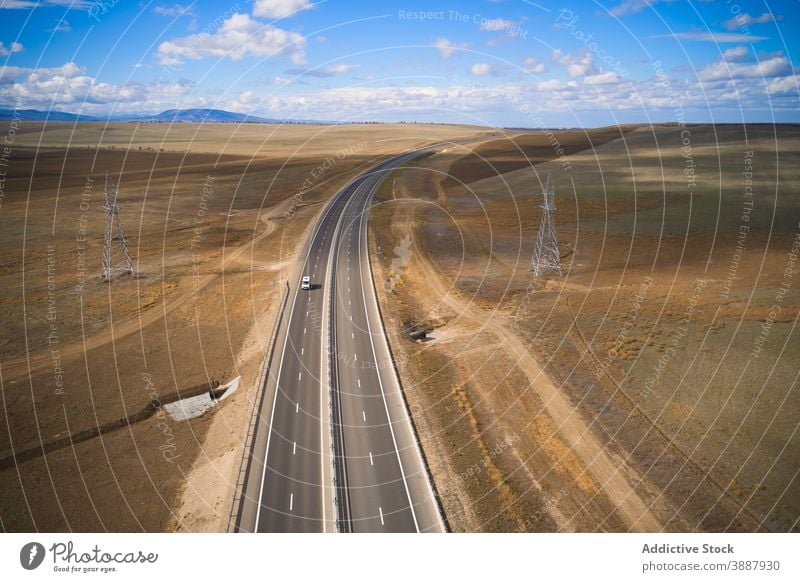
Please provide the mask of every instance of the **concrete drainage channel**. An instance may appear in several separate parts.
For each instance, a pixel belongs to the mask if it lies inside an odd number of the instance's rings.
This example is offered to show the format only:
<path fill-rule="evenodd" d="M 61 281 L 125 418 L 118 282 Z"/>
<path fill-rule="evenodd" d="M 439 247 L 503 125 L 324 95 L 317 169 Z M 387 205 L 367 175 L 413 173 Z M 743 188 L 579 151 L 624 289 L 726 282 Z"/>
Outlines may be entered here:
<path fill-rule="evenodd" d="M 184 394 L 188 392 L 192 395 L 182 399 L 175 395 L 159 400 L 154 400 L 143 409 L 130 415 L 61 437 L 38 446 L 27 449 L 0 459 L 0 470 L 6 469 L 23 462 L 43 456 L 62 449 L 71 447 L 122 428 L 128 427 L 165 412 L 175 421 L 189 420 L 203 415 L 232 394 L 239 388 L 240 376 L 221 387 L 217 381 L 181 390 Z"/>
<path fill-rule="evenodd" d="M 223 386 L 218 387 L 200 395 L 178 400 L 172 403 L 164 405 L 164 408 L 174 421 L 182 421 L 196 418 L 204 414 L 234 393 L 238 388 L 242 377 L 238 376 Z"/>

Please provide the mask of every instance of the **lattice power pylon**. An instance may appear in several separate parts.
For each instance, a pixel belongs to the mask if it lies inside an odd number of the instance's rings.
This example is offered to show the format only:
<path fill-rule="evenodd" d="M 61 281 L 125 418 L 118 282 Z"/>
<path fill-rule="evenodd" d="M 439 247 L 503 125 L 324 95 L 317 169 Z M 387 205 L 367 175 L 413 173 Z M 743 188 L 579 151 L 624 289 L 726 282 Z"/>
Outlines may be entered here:
<path fill-rule="evenodd" d="M 544 200 L 542 207 L 543 212 L 532 258 L 531 267 L 535 277 L 539 277 L 546 271 L 552 271 L 562 275 L 560 257 L 555 219 L 554 189 L 551 177 L 549 174 L 543 194 Z"/>
<path fill-rule="evenodd" d="M 120 219 L 117 204 L 117 187 L 107 174 L 105 183 L 104 200 L 104 207 L 106 214 L 102 268 L 101 276 L 109 282 L 115 274 L 134 274 L 133 265 Z"/>

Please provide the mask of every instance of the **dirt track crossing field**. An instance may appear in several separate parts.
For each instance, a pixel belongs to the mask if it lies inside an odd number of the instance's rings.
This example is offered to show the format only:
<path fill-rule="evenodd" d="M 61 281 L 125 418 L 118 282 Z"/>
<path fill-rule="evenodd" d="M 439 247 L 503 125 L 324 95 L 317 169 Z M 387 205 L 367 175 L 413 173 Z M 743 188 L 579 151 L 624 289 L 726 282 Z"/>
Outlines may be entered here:
<path fill-rule="evenodd" d="M 800 145 L 795 126 L 691 126 L 692 154 L 697 174 L 688 193 L 679 127 L 628 128 L 616 139 L 586 136 L 596 146 L 546 160 L 547 136 L 526 136 L 528 152 L 540 151 L 533 164 L 526 164 L 515 134 L 504 149 L 500 139 L 420 159 L 386 187 L 372 210 L 375 261 L 382 269 L 385 311 L 392 313 L 392 339 L 413 405 L 418 411 L 423 439 L 455 530 L 596 531 L 787 531 L 797 529 L 798 519 L 796 406 L 792 405 L 798 360 L 797 299 L 780 286 L 798 227 L 797 159 Z M 567 274 L 534 281 L 528 268 L 538 223 L 541 188 L 549 172 L 554 177 L 561 258 Z M 748 167 L 758 194 L 744 246 L 740 227 Z M 410 341 L 408 331 L 427 330 L 427 339 Z M 506 171 L 491 176 L 492 166 Z"/>
<path fill-rule="evenodd" d="M 254 387 L 283 283 L 309 228 L 328 197 L 376 158 L 434 140 L 462 137 L 481 130 L 460 126 L 290 126 L 254 124 L 79 124 L 22 122 L 11 154 L 0 217 L 0 285 L 4 289 L 0 309 L 0 380 L 3 394 L 0 433 L 2 531 L 160 531 L 165 530 L 220 531 L 226 528 L 241 447 L 256 392 Z M 104 221 L 103 186 L 106 170 L 119 182 L 119 209 L 138 274 L 105 282 L 99 278 Z M 163 412 L 165 403 L 201 392 L 242 375 L 241 389 L 206 416 L 177 423 Z"/>

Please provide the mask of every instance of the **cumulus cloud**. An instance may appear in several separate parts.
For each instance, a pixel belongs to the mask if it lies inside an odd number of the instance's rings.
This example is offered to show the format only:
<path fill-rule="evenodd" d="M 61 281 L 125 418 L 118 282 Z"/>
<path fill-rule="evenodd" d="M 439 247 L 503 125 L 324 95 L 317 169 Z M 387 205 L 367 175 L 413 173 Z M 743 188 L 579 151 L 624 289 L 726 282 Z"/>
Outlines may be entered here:
<path fill-rule="evenodd" d="M 64 20 L 61 20 L 56 26 L 54 30 L 56 32 L 72 32 L 71 26 L 68 21 Z"/>
<path fill-rule="evenodd" d="M 783 53 L 757 62 L 747 63 L 732 61 L 721 59 L 709 64 L 698 72 L 698 77 L 704 81 L 710 81 L 734 79 L 759 78 L 771 78 L 785 76 L 791 74 L 793 70 L 790 62 Z"/>
<path fill-rule="evenodd" d="M 577 83 L 574 81 L 565 82 L 557 79 L 552 79 L 550 80 L 541 82 L 536 85 L 537 90 L 544 93 L 553 92 L 558 92 L 570 90 L 577 88 Z"/>
<path fill-rule="evenodd" d="M 595 74 L 593 75 L 589 75 L 583 80 L 587 83 L 593 85 L 602 85 L 620 83 L 620 77 L 616 72 L 610 71 L 608 72 Z"/>
<path fill-rule="evenodd" d="M 486 76 L 493 75 L 495 72 L 492 66 L 486 63 L 474 63 L 471 68 L 471 73 L 476 76 Z"/>
<path fill-rule="evenodd" d="M 270 77 L 269 89 L 227 93 L 210 98 L 199 94 L 192 83 L 161 81 L 119 84 L 99 82 L 74 63 L 66 63 L 60 67 L 36 69 L 8 66 L 0 69 L 0 102 L 12 103 L 23 102 L 28 107 L 43 109 L 51 108 L 97 115 L 112 113 L 151 113 L 173 108 L 212 107 L 267 117 L 348 120 L 355 114 L 362 119 L 378 120 L 421 119 L 460 121 L 467 119 L 515 123 L 525 122 L 526 117 L 520 113 L 520 104 L 529 104 L 556 113 L 585 112 L 601 116 L 606 112 L 612 121 L 619 112 L 636 111 L 639 117 L 644 110 L 652 118 L 672 119 L 678 102 L 687 112 L 746 108 L 756 112 L 768 107 L 773 111 L 796 112 L 798 79 L 783 54 L 765 56 L 760 63 L 753 59 L 740 61 L 718 59 L 702 69 L 708 80 L 699 83 L 691 76 L 681 77 L 670 74 L 671 95 L 666 95 L 663 85 L 651 78 L 638 80 L 627 78 L 624 83 L 615 72 L 592 71 L 585 75 L 566 79 L 545 79 L 540 82 L 465 83 L 448 86 L 381 86 L 365 85 L 308 89 L 294 93 L 293 89 L 281 90 L 290 80 Z M 724 74 L 715 73 L 722 63 Z M 731 58 L 742 58 L 735 52 Z M 305 83 L 301 78 L 295 86 Z"/>
<path fill-rule="evenodd" d="M 740 62 L 747 59 L 751 53 L 747 47 L 743 46 L 739 46 L 724 50 L 722 58 L 727 61 L 732 62 Z"/>
<path fill-rule="evenodd" d="M 658 4 L 664 1 L 671 2 L 675 0 L 625 0 L 624 2 L 610 9 L 610 13 L 615 16 L 622 16 L 639 12 L 649 6 Z"/>
<path fill-rule="evenodd" d="M 693 108 L 705 111 L 710 107 L 754 108 L 763 107 L 767 90 L 774 92 L 769 104 L 774 109 L 796 110 L 797 89 L 795 77 L 779 77 L 767 87 L 762 79 L 740 79 L 734 88 L 729 81 L 700 85 L 691 79 L 670 78 L 675 95 L 667 97 L 662 86 L 650 79 L 615 82 L 614 73 L 597 73 L 585 79 L 547 80 L 538 83 L 470 84 L 445 87 L 422 86 L 410 87 L 381 87 L 365 86 L 333 88 L 315 92 L 312 97 L 308 95 L 271 95 L 264 99 L 262 115 L 322 118 L 336 120 L 350 114 L 342 110 L 341 103 L 349 103 L 348 111 L 358 111 L 361 117 L 375 119 L 396 119 L 398 115 L 407 118 L 433 111 L 440 121 L 444 111 L 454 112 L 450 119 L 459 119 L 458 114 L 473 115 L 480 120 L 491 112 L 506 111 L 513 117 L 516 104 L 541 104 L 544 110 L 556 112 L 586 111 L 591 112 L 635 110 L 646 110 L 656 118 L 661 110 L 668 120 L 674 113 L 676 97 L 687 111 Z"/>
<path fill-rule="evenodd" d="M 529 73 L 534 74 L 539 74 L 545 72 L 546 68 L 544 64 L 538 58 L 530 56 L 524 59 L 524 70 Z"/>
<path fill-rule="evenodd" d="M 779 94 L 787 94 L 796 97 L 800 92 L 800 76 L 795 75 L 788 76 L 771 80 L 767 87 L 768 93 L 772 95 Z"/>
<path fill-rule="evenodd" d="M 296 68 L 287 70 L 286 73 L 289 74 L 301 76 L 322 77 L 330 77 L 338 75 L 350 73 L 354 71 L 358 68 L 358 65 L 348 64 L 337 64 L 315 69 L 304 69 Z"/>
<path fill-rule="evenodd" d="M 753 24 L 758 24 L 781 21 L 784 18 L 780 15 L 776 15 L 766 12 L 757 17 L 752 16 L 745 12 L 734 17 L 724 22 L 723 25 L 727 30 L 735 30 L 744 26 L 749 26 Z"/>
<path fill-rule="evenodd" d="M 552 54 L 552 59 L 555 64 L 565 67 L 570 77 L 582 77 L 596 72 L 592 54 L 587 50 L 583 49 L 575 53 L 569 54 L 565 53 L 559 49 L 555 49 Z"/>
<path fill-rule="evenodd" d="M 6 47 L 3 42 L 0 42 L 0 56 L 7 56 L 14 53 L 23 52 L 24 48 L 22 44 L 17 42 L 12 42 L 10 46 Z"/>
<path fill-rule="evenodd" d="M 515 26 L 515 23 L 509 20 L 501 18 L 495 18 L 497 19 L 483 20 L 479 26 L 479 30 L 485 32 L 495 32 L 508 30 Z"/>
<path fill-rule="evenodd" d="M 154 13 L 159 15 L 171 17 L 188 16 L 195 16 L 192 7 L 180 4 L 174 4 L 172 5 L 162 5 L 156 6 L 153 10 Z"/>
<path fill-rule="evenodd" d="M 456 44 L 447 38 L 445 37 L 439 37 L 434 41 L 434 46 L 438 51 L 441 57 L 445 60 L 449 59 L 456 50 L 460 49 L 464 49 L 468 47 L 468 44 L 464 43 Z"/>
<path fill-rule="evenodd" d="M 161 111 L 163 102 L 174 102 L 192 93 L 194 85 L 188 82 L 168 82 L 159 80 L 147 84 L 135 82 L 120 85 L 98 81 L 73 62 L 68 62 L 59 67 L 33 68 L 7 66 L 0 69 L 0 102 L 24 102 L 28 107 L 80 109 L 87 113 L 107 113 L 118 108 L 127 111 Z"/>
<path fill-rule="evenodd" d="M 305 37 L 298 33 L 285 30 L 253 20 L 249 15 L 237 13 L 225 20 L 219 29 L 213 33 L 204 32 L 164 42 L 160 45 L 158 51 L 160 64 L 169 65 L 180 64 L 185 59 L 197 60 L 208 57 L 227 58 L 238 61 L 247 56 L 265 57 L 281 55 L 288 55 L 297 65 L 305 62 L 304 50 L 306 42 Z"/>
<path fill-rule="evenodd" d="M 255 0 L 253 10 L 253 15 L 256 16 L 270 18 L 284 18 L 292 15 L 300 11 L 306 10 L 312 7 L 310 0 Z"/>

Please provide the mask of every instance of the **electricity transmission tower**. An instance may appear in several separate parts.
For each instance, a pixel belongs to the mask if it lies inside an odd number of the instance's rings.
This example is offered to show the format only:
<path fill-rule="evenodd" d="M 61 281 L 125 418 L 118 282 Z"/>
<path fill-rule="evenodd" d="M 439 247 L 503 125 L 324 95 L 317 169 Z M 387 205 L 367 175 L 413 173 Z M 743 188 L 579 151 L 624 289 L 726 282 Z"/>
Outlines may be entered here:
<path fill-rule="evenodd" d="M 104 199 L 104 207 L 106 214 L 102 268 L 101 276 L 109 282 L 115 274 L 134 274 L 133 264 L 122 227 L 117 206 L 117 187 L 107 173 L 105 182 Z"/>
<path fill-rule="evenodd" d="M 535 277 L 538 277 L 548 270 L 556 272 L 560 277 L 562 273 L 555 220 L 554 188 L 550 174 L 543 192 L 544 202 L 542 206 L 543 212 L 532 258 L 531 267 Z"/>

